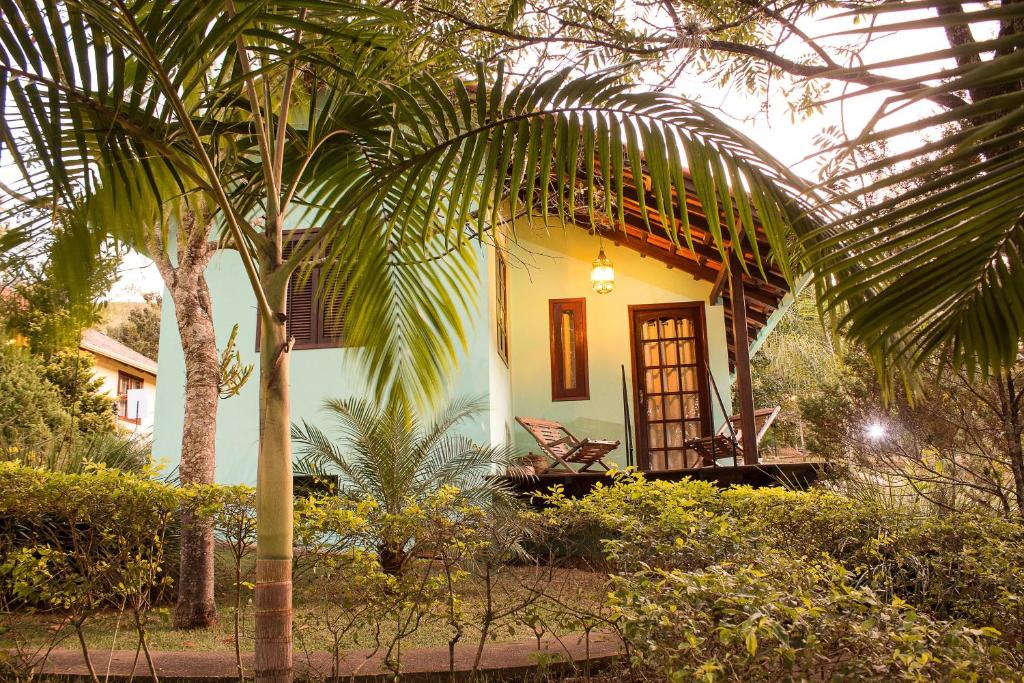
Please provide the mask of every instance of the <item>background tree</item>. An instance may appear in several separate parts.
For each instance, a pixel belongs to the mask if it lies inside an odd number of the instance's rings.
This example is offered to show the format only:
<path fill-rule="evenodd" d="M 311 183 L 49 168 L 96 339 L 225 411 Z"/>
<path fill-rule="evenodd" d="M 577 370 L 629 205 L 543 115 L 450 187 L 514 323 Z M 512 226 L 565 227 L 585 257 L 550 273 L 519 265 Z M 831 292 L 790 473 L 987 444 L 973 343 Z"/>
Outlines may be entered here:
<path fill-rule="evenodd" d="M 94 363 L 90 355 L 74 348 L 56 351 L 45 360 L 42 369 L 42 377 L 56 387 L 60 393 L 62 406 L 70 415 L 74 432 L 83 435 L 112 432 L 115 428 L 115 399 L 103 390 L 103 380 L 93 375 Z"/>
<path fill-rule="evenodd" d="M 471 276 L 450 254 L 473 248 L 466 235 L 482 236 L 500 220 L 506 197 L 512 212 L 566 220 L 582 195 L 592 224 L 599 214 L 621 213 L 626 174 L 652 176 L 657 209 L 677 241 L 689 240 L 686 217 L 669 210 L 673 195 L 685 193 L 684 158 L 705 206 L 726 206 L 723 230 L 735 241 L 752 230 L 755 207 L 773 245 L 783 245 L 790 224 L 807 220 L 798 180 L 750 141 L 730 130 L 699 105 L 665 93 L 628 93 L 619 71 L 599 72 L 583 78 L 541 73 L 510 84 L 499 66 L 464 73 L 437 54 L 436 25 L 392 7 L 343 2 L 252 4 L 114 3 L 91 1 L 22 6 L 6 19 L 1 67 L 12 102 L 0 126 L 0 140 L 19 140 L 26 129 L 48 131 L 25 142 L 39 163 L 31 166 L 19 149 L 4 144 L 41 200 L 76 206 L 84 193 L 94 205 L 94 170 L 104 179 L 133 178 L 108 196 L 109 207 L 163 206 L 170 186 L 210 212 L 223 228 L 218 235 L 237 249 L 260 312 L 260 445 L 257 474 L 256 669 L 260 680 L 287 680 L 291 672 L 292 462 L 289 423 L 289 358 L 286 295 L 289 279 L 317 261 L 325 280 L 320 296 L 341 296 L 354 314 L 347 332 L 353 344 L 365 347 L 365 366 L 379 394 L 407 393 L 424 401 L 439 393 L 457 357 Z M 285 256 L 286 215 L 323 211 L 327 216 Z M 433 284 L 409 288 L 409 273 L 419 270 Z M 751 194 L 731 195 L 729 184 L 747 187 Z M 475 89 L 466 88 L 464 76 L 476 78 Z M 146 229 L 163 222 L 136 222 Z"/>
<path fill-rule="evenodd" d="M 967 6 L 957 1 L 835 3 L 745 0 L 640 0 L 628 3 L 587 0 L 524 0 L 511 13 L 493 5 L 466 6 L 437 0 L 417 5 L 440 22 L 490 35 L 506 52 L 593 69 L 609 63 L 629 63 L 635 72 L 661 70 L 668 86 L 681 74 L 719 85 L 733 85 L 763 97 L 765 108 L 782 101 L 797 117 L 836 99 L 863 108 L 864 94 L 885 93 L 886 99 L 861 130 L 845 131 L 825 149 L 823 188 L 833 189 L 827 202 L 839 209 L 827 229 L 804 233 L 789 256 L 813 265 L 819 301 L 847 337 L 863 346 L 883 376 L 917 370 L 942 345 L 956 365 L 998 374 L 1013 366 L 1024 331 L 1024 220 L 1024 129 L 1018 115 L 1024 105 L 1024 4 L 1014 0 Z M 921 53 L 915 40 L 889 42 L 890 54 L 875 60 L 871 48 L 892 35 L 916 36 L 934 28 L 942 31 L 948 45 Z M 871 163 L 847 163 L 866 147 L 890 143 L 896 148 Z M 813 17 L 826 35 L 814 35 L 807 19 Z M 914 180 L 913 192 L 891 191 Z M 903 113 L 915 105 L 917 114 L 908 122 Z"/>
<path fill-rule="evenodd" d="M 158 360 L 162 296 L 155 294 L 145 294 L 144 299 L 144 305 L 130 310 L 126 318 L 116 325 L 107 328 L 106 334 L 145 356 L 154 360 Z"/>
<path fill-rule="evenodd" d="M 44 379 L 40 361 L 23 350 L 9 344 L 2 344 L 0 348 L 0 448 L 4 459 L 21 459 L 31 452 L 48 448 L 52 441 L 67 430 L 71 420 L 61 404 L 62 398 L 56 387 Z"/>
<path fill-rule="evenodd" d="M 64 285 L 61 268 L 62 256 L 60 252 L 65 249 L 66 234 L 59 234 L 54 238 L 58 245 L 52 244 L 42 247 L 49 252 L 43 254 L 42 260 L 20 261 L 14 263 L 5 271 L 10 284 L 0 300 L 0 316 L 7 334 L 22 336 L 32 352 L 46 359 L 60 350 L 77 348 L 82 331 L 99 323 L 102 317 L 103 306 L 102 299 L 116 279 L 121 255 L 106 244 L 97 244 L 94 253 L 87 263 L 79 266 L 79 285 L 72 291 Z"/>

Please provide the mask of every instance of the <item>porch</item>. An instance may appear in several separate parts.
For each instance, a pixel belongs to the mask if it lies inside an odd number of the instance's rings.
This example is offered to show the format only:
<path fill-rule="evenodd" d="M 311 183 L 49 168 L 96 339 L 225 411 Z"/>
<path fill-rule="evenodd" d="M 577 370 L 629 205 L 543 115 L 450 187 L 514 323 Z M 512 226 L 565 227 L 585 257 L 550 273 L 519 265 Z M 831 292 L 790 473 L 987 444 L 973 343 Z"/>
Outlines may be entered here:
<path fill-rule="evenodd" d="M 792 299 L 784 274 L 771 264 L 771 248 L 763 228 L 738 240 L 726 239 L 724 253 L 715 246 L 712 230 L 694 197 L 686 197 L 693 243 L 673 238 L 652 211 L 643 208 L 638 195 L 651 185 L 647 179 L 624 192 L 623 221 L 590 226 L 577 214 L 577 225 L 559 230 L 528 223 L 516 227 L 515 240 L 539 265 L 540 274 L 516 285 L 511 320 L 499 322 L 499 329 L 510 329 L 512 360 L 509 365 L 513 415 L 564 423 L 580 438 L 621 444 L 608 458 L 619 466 L 634 466 L 651 478 L 673 480 L 685 478 L 758 486 L 780 483 L 806 487 L 818 477 L 819 463 L 762 461 L 758 445 L 764 430 L 757 417 L 775 407 L 754 405 L 750 358 Z M 568 491 L 585 492 L 605 475 L 600 471 L 572 472 L 563 467 L 514 484 L 524 492 L 560 483 Z M 590 286 L 591 262 L 597 254 L 610 256 L 616 273 L 611 287 Z M 537 361 L 546 346 L 550 362 L 550 401 L 545 370 Z M 540 453 L 516 424 L 516 445 Z M 541 308 L 547 308 L 543 333 L 538 329 Z M 499 249 L 496 271 L 508 268 Z M 498 296 L 501 305 L 509 305 L 508 296 Z"/>
<path fill-rule="evenodd" d="M 807 489 L 820 477 L 827 467 L 826 463 L 808 462 L 790 462 L 786 463 L 763 463 L 754 465 L 719 466 L 649 471 L 644 473 L 645 479 L 676 482 L 686 479 L 711 482 L 720 487 L 746 485 L 754 487 L 781 486 L 797 489 Z M 569 472 L 562 470 L 546 472 L 529 477 L 505 477 L 504 479 L 516 493 L 525 499 L 550 491 L 553 486 L 561 486 L 566 496 L 573 498 L 584 496 L 599 482 L 609 485 L 612 479 L 607 471 L 597 471 Z"/>

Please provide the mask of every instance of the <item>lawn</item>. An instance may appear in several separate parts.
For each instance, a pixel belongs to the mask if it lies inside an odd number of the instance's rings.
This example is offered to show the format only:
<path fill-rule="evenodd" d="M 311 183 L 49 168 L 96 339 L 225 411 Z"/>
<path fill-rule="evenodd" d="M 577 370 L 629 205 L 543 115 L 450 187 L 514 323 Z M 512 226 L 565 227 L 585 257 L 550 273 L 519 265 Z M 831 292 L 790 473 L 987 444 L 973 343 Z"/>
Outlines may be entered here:
<path fill-rule="evenodd" d="M 531 603 L 533 613 L 540 615 L 544 636 L 560 636 L 580 628 L 565 617 L 568 611 L 583 609 L 599 610 L 605 591 L 606 574 L 578 569 L 522 566 L 504 568 L 493 583 L 492 600 L 497 609 L 528 601 L 531 590 L 543 590 L 544 596 Z M 233 571 L 227 558 L 220 554 L 216 590 L 219 620 L 213 628 L 187 631 L 173 629 L 171 621 L 172 605 L 163 605 L 152 611 L 148 627 L 150 647 L 155 650 L 233 651 Z M 310 596 L 312 583 L 297 576 L 295 591 L 295 618 L 294 639 L 296 651 L 319 651 L 332 649 L 332 636 L 323 622 L 333 607 L 328 601 Z M 90 620 L 84 629 L 89 646 L 94 651 L 135 648 L 136 640 L 130 614 L 109 610 Z M 403 648 L 446 647 L 453 633 L 444 606 L 437 605 L 424 615 L 413 632 L 403 639 Z M 486 594 L 482 582 L 471 577 L 462 581 L 458 594 L 464 608 L 462 643 L 474 643 L 479 639 L 481 618 L 485 608 Z M 62 616 L 54 613 L 22 614 L 14 618 L 16 630 L 35 646 L 46 645 L 60 628 Z M 341 650 L 373 648 L 377 641 L 387 644 L 396 630 L 396 623 L 382 620 L 379 635 L 374 625 L 368 624 L 347 634 L 341 642 Z M 492 626 L 489 641 L 506 642 L 535 638 L 536 633 L 521 618 L 506 616 Z M 254 647 L 251 590 L 243 589 L 241 649 L 250 652 Z M 61 633 L 58 647 L 77 648 L 79 643 L 69 627 Z M 429 569 L 422 559 L 409 570 L 422 574 Z"/>

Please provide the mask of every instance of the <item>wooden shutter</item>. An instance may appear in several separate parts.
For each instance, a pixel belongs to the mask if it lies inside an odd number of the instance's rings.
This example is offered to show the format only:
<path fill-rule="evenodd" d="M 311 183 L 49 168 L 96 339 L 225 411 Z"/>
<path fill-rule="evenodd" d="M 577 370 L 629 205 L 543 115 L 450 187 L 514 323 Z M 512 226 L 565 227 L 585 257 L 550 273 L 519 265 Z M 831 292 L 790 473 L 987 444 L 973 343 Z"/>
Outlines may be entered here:
<path fill-rule="evenodd" d="M 500 252 L 496 249 L 495 287 L 496 291 L 496 323 L 497 351 L 499 356 L 506 366 L 509 366 L 509 340 L 508 317 L 508 274 L 506 261 Z"/>
<path fill-rule="evenodd" d="M 581 400 L 589 399 L 589 374 L 586 326 L 586 310 L 584 298 L 549 300 L 552 401 Z"/>
<path fill-rule="evenodd" d="M 288 286 L 286 315 L 287 315 L 287 335 L 294 338 L 296 347 L 307 346 L 316 343 L 316 331 L 314 311 L 314 295 L 317 283 L 317 273 L 299 268 L 291 277 Z M 289 257 L 295 244 L 295 240 L 284 243 L 282 251 L 284 259 Z"/>
<path fill-rule="evenodd" d="M 320 342 L 324 344 L 332 343 L 340 346 L 344 340 L 344 330 L 347 307 L 343 305 L 345 283 L 335 294 L 327 292 L 318 302 L 320 329 Z"/>
<path fill-rule="evenodd" d="M 314 296 L 316 281 L 316 273 L 305 274 L 297 271 L 289 280 L 287 304 L 287 332 L 289 336 L 294 338 L 296 346 L 303 346 L 317 343 L 314 312 Z"/>
<path fill-rule="evenodd" d="M 345 310 L 342 306 L 344 287 L 334 296 L 328 295 L 323 298 L 318 290 L 320 286 L 320 269 L 318 265 L 310 270 L 298 269 L 289 279 L 287 298 L 287 333 L 294 341 L 294 349 L 334 347 L 344 345 Z M 300 237 L 300 233 L 296 233 L 283 246 L 283 256 L 287 258 Z M 260 326 L 258 317 L 257 322 L 257 351 L 259 348 Z"/>

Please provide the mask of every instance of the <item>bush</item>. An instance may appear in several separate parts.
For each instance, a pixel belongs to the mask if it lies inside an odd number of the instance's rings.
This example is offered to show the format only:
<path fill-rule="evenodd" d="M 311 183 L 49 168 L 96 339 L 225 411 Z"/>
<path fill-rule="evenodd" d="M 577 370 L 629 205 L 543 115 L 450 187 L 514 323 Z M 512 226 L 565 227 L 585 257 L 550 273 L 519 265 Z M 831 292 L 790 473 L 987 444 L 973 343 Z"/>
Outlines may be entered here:
<path fill-rule="evenodd" d="M 775 552 L 765 554 L 756 565 L 718 565 L 692 572 L 653 570 L 615 579 L 611 599 L 620 617 L 623 634 L 630 647 L 633 666 L 658 680 L 1001 680 L 1016 676 L 1000 649 L 996 630 L 934 620 L 901 601 L 885 602 L 867 587 L 855 587 L 844 567 L 825 558 L 808 563 Z"/>
<path fill-rule="evenodd" d="M 151 480 L 96 466 L 87 474 L 64 474 L 35 469 L 8 462 L 0 464 L 0 518 L 4 526 L 0 541 L 0 582 L 4 594 L 43 609 L 71 609 L 73 605 L 83 605 L 85 609 L 97 608 L 118 600 L 127 592 L 152 588 L 162 583 L 162 539 L 184 498 L 178 490 Z"/>
<path fill-rule="evenodd" d="M 153 595 L 169 581 L 164 573 L 164 538 L 185 498 L 182 491 L 143 477 L 95 466 L 87 474 L 67 474 L 34 469 L 8 462 L 0 465 L 0 616 L 16 607 L 22 610 L 60 612 L 63 618 L 61 629 L 69 625 L 77 635 L 91 675 L 95 679 L 83 628 L 84 624 L 102 609 L 124 610 L 131 615 L 142 648 L 149 659 L 146 626 Z"/>
<path fill-rule="evenodd" d="M 0 346 L 0 457 L 18 457 L 38 449 L 48 447 L 53 436 L 66 430 L 71 420 L 62 407 L 61 396 L 57 389 L 42 377 L 43 371 L 42 365 L 28 353 L 10 347 Z"/>
<path fill-rule="evenodd" d="M 816 572 L 802 567 L 807 558 L 836 565 L 848 576 L 849 585 L 869 589 L 879 605 L 906 604 L 922 619 L 962 621 L 980 629 L 989 627 L 1001 634 L 1000 642 L 1014 658 L 1024 657 L 1024 526 L 998 518 L 964 514 L 921 517 L 822 491 L 797 492 L 775 488 L 757 489 L 742 487 L 722 491 L 702 482 L 647 481 L 641 475 L 621 474 L 613 486 L 599 487 L 582 500 L 568 500 L 557 492 L 548 499 L 553 506 L 544 512 L 552 538 L 584 538 L 598 541 L 570 547 L 588 561 L 597 561 L 621 576 L 656 571 L 660 577 L 653 585 L 729 573 L 764 570 L 768 558 L 786 562 L 793 582 L 805 581 Z M 743 587 L 719 585 L 726 593 Z M 783 593 L 787 586 L 783 580 L 776 588 Z"/>
<path fill-rule="evenodd" d="M 738 552 L 741 539 L 733 518 L 726 514 L 718 491 L 711 483 L 690 481 L 678 482 L 648 481 L 638 474 L 618 473 L 613 486 L 597 484 L 589 495 L 580 499 L 568 499 L 558 489 L 546 499 L 550 506 L 544 513 L 548 531 L 570 556 L 574 556 L 591 565 L 618 569 L 624 571 L 655 561 L 659 566 L 685 569 L 705 566 Z"/>

